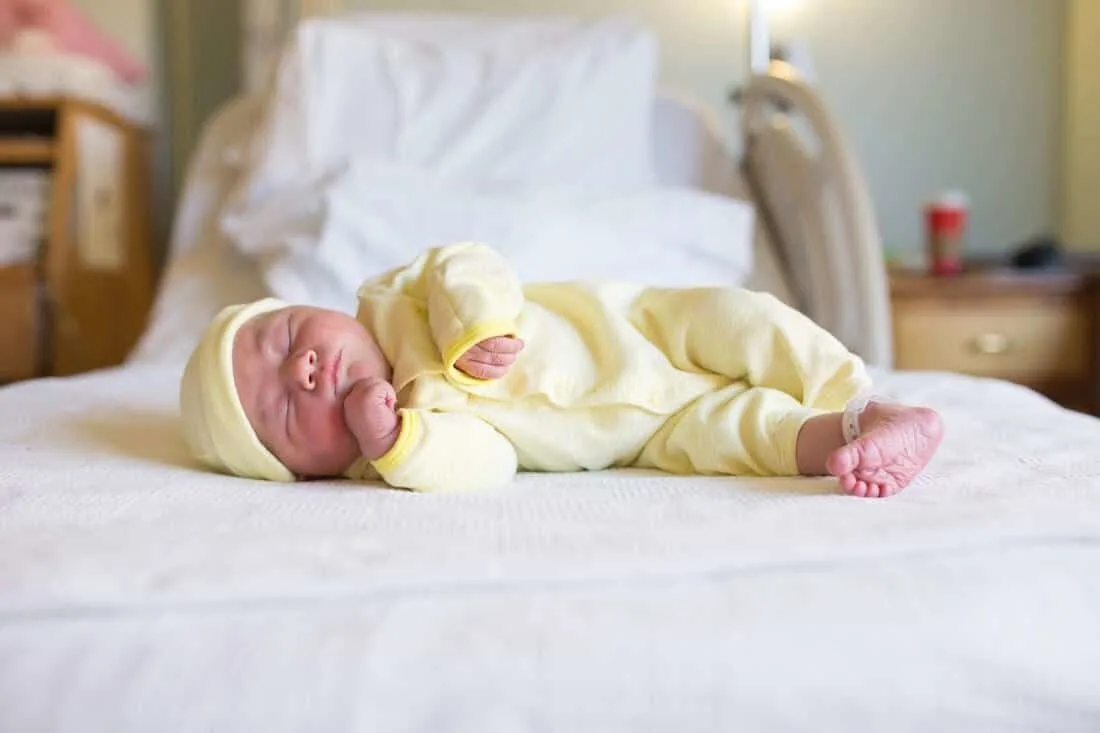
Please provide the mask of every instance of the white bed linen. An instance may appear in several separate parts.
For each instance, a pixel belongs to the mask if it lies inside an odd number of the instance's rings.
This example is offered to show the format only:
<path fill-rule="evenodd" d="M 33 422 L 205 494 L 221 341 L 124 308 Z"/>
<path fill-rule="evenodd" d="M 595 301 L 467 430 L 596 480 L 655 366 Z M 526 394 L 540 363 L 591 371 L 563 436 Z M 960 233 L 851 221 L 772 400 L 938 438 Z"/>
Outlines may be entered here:
<path fill-rule="evenodd" d="M 567 188 L 604 193 L 653 183 L 651 123 L 659 50 L 655 35 L 642 25 L 616 18 L 584 22 L 563 17 L 506 22 L 491 16 L 453 15 L 413 22 L 386 14 L 362 14 L 345 17 L 308 19 L 297 27 L 280 60 L 264 111 L 246 149 L 244 171 L 227 204 L 230 219 L 285 193 L 308 194 L 356 158 L 428 167 L 451 180 L 481 182 L 510 188 Z"/>
<path fill-rule="evenodd" d="M 356 293 L 366 277 L 402 266 L 426 249 L 460 241 L 490 242 L 523 282 L 594 280 L 656 281 L 667 287 L 716 286 L 745 283 L 752 272 L 754 214 L 751 204 L 687 187 L 649 186 L 628 192 L 580 197 L 487 190 L 449 181 L 418 168 L 359 162 L 330 184 L 319 185 L 308 197 L 291 191 L 236 222 L 235 245 L 258 262 L 269 292 L 289 302 L 355 311 Z"/>
<path fill-rule="evenodd" d="M 678 478 L 641 472 L 522 477 L 509 490 L 474 496 L 424 496 L 337 483 L 283 486 L 209 475 L 189 467 L 175 418 L 176 368 L 135 366 L 69 380 L 44 380 L 0 390 L 0 669 L 0 729 L 7 731 L 344 730 L 348 731 L 623 730 L 820 730 L 1095 730 L 1100 712 L 1100 421 L 1066 412 L 1020 387 L 959 377 L 892 375 L 879 382 L 885 391 L 942 409 L 948 440 L 927 474 L 900 496 L 879 502 L 838 496 L 831 481 Z"/>
<path fill-rule="evenodd" d="M 259 110 L 255 98 L 238 98 L 227 104 L 206 125 L 196 153 L 189 164 L 184 191 L 179 204 L 172 239 L 172 248 L 148 327 L 131 356 L 131 362 L 182 364 L 208 322 L 224 305 L 258 298 L 271 293 L 260 270 L 233 245 L 222 231 L 219 207 L 234 185 L 237 168 L 235 154 L 243 138 L 254 128 Z M 737 173 L 737 166 L 716 134 L 716 125 L 699 107 L 668 93 L 661 94 L 652 113 L 659 143 L 653 153 L 660 183 L 669 191 L 697 188 L 699 197 L 709 193 L 746 201 L 747 193 Z M 732 279 L 740 276 L 745 261 L 753 265 L 745 286 L 772 293 L 788 304 L 794 302 L 775 253 L 757 217 L 754 222 L 753 248 L 750 257 L 743 237 L 746 224 L 742 216 L 730 229 L 729 254 L 719 263 L 718 275 Z M 686 229 L 708 237 L 702 246 L 650 250 L 652 259 L 630 261 L 626 267 L 630 277 L 660 285 L 683 284 L 685 276 L 703 278 L 703 271 L 716 265 L 713 233 L 696 222 Z M 558 252 L 558 262 L 567 264 L 575 249 L 568 253 Z M 661 227 L 667 229 L 672 216 Z M 661 212 L 650 212 L 651 219 Z"/>
<path fill-rule="evenodd" d="M 504 20 L 491 16 L 362 14 L 302 23 L 282 57 L 274 83 L 248 139 L 229 146 L 244 151 L 240 174 L 220 214 L 222 229 L 240 250 L 258 261 L 269 291 L 283 300 L 354 311 L 355 293 L 366 277 L 403 265 L 428 248 L 456 241 L 486 241 L 502 253 L 523 280 L 625 279 L 669 286 L 743 284 L 752 270 L 752 205 L 690 186 L 656 185 L 654 149 L 676 142 L 652 136 L 657 44 L 651 30 L 621 19 L 586 22 L 560 17 Z"/>

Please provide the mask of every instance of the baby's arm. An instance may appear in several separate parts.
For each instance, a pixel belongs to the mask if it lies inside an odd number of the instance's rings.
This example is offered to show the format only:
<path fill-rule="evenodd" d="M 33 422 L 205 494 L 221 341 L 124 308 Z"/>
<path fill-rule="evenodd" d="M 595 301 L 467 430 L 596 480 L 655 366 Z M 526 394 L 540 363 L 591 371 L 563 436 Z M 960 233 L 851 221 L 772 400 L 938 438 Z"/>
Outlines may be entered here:
<path fill-rule="evenodd" d="M 516 472 L 517 458 L 512 444 L 487 423 L 471 415 L 440 413 L 425 410 L 397 409 L 393 387 L 383 380 L 364 380 L 355 386 L 344 402 L 345 419 L 360 445 L 360 450 L 385 482 L 394 487 L 426 492 L 446 492 L 473 491 L 501 486 L 509 482 Z"/>
<path fill-rule="evenodd" d="M 390 451 L 372 464 L 375 469 L 389 485 L 421 492 L 467 492 L 501 487 L 512 481 L 517 469 L 517 457 L 513 446 L 506 438 L 483 420 L 467 414 L 402 409 L 400 436 Z"/>
<path fill-rule="evenodd" d="M 501 376 L 479 368 L 478 345 L 498 352 L 504 349 L 504 361 L 518 350 L 516 321 L 523 307 L 524 297 L 519 279 L 499 254 L 487 245 L 475 243 L 463 243 L 430 249 L 409 265 L 381 276 L 365 284 L 358 293 L 362 303 L 381 313 L 381 304 L 392 298 L 397 292 L 425 303 L 432 335 L 450 379 L 460 382 Z M 510 340 L 503 348 L 495 340 L 503 337 Z"/>

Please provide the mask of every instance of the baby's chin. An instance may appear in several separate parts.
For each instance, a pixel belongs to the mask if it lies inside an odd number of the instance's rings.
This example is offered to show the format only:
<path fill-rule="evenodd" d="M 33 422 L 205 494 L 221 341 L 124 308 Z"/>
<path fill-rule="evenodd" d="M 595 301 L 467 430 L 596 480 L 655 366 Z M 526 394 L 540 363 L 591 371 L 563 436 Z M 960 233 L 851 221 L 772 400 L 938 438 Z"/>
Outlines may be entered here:
<path fill-rule="evenodd" d="M 311 479 L 340 478 L 361 456 L 358 442 L 344 421 L 341 404 L 340 414 L 330 416 L 332 421 L 326 430 L 321 430 L 311 448 L 324 447 L 323 451 L 308 453 L 296 446 L 293 457 L 277 456 L 289 470 L 300 478 Z"/>
<path fill-rule="evenodd" d="M 293 464 L 284 464 L 301 480 L 320 480 L 338 478 L 346 474 L 360 456 L 358 449 L 357 450 L 335 455 L 301 457 Z"/>

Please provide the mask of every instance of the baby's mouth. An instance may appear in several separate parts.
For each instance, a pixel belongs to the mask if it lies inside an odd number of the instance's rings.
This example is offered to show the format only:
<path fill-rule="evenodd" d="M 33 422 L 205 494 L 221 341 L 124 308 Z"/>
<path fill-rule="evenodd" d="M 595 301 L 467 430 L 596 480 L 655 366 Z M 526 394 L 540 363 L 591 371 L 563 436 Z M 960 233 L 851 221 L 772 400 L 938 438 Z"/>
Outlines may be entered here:
<path fill-rule="evenodd" d="M 344 384 L 345 380 L 341 372 L 342 360 L 342 350 L 334 356 L 326 366 L 326 376 L 332 387 L 333 395 L 338 397 L 343 395 L 346 390 Z"/>

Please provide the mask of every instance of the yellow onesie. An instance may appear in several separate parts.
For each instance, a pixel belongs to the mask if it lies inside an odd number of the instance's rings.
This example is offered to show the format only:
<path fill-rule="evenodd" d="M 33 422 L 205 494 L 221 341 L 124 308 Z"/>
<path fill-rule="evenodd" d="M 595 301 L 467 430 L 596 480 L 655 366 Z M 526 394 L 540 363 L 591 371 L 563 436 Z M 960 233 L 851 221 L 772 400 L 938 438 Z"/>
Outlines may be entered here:
<path fill-rule="evenodd" d="M 421 491 L 475 490 L 505 484 L 520 470 L 565 472 L 623 466 L 650 467 L 681 474 L 796 475 L 795 444 L 802 423 L 816 414 L 843 410 L 847 402 L 870 387 L 862 361 L 809 319 L 769 295 L 733 288 L 666 289 L 614 283 L 560 283 L 523 286 L 498 253 L 482 244 L 457 244 L 430 250 L 410 264 L 366 282 L 359 290 L 358 319 L 371 330 L 392 366 L 402 421 L 398 440 L 388 453 L 372 464 L 361 458 L 348 472 L 350 478 L 380 477 L 392 486 Z M 455 369 L 456 359 L 481 340 L 503 335 L 522 337 L 526 346 L 504 379 L 479 381 Z"/>

